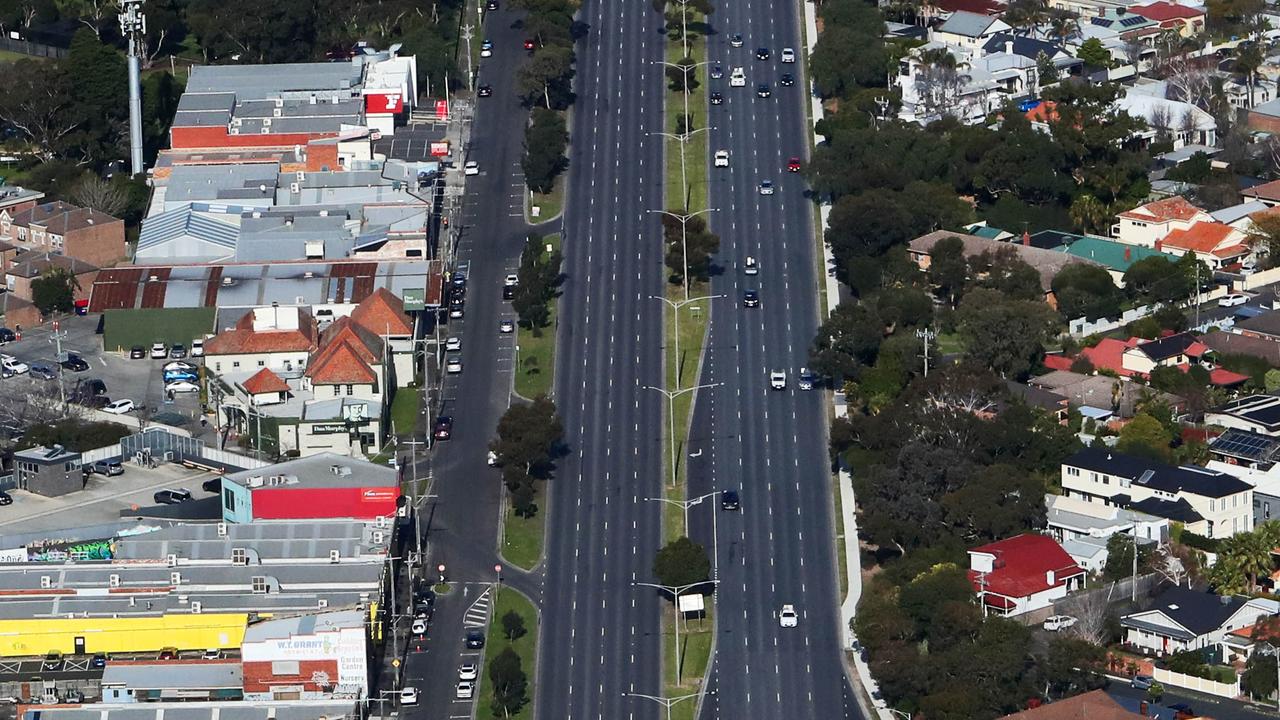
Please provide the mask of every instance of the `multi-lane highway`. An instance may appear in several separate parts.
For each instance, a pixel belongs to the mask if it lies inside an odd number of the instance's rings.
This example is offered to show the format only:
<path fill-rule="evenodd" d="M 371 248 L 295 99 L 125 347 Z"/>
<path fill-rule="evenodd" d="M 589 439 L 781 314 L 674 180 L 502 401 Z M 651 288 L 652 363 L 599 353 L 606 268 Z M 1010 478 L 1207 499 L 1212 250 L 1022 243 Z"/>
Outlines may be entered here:
<path fill-rule="evenodd" d="M 714 290 L 727 296 L 712 317 L 701 383 L 723 383 L 700 398 L 690 439 L 690 495 L 730 488 L 740 490 L 741 511 L 733 514 L 705 504 L 692 515 L 695 538 L 716 552 L 718 618 L 716 648 L 703 717 L 802 718 L 860 717 L 843 670 L 832 536 L 832 493 L 826 444 L 826 410 L 824 393 L 797 389 L 797 376 L 818 325 L 817 286 L 812 210 L 801 176 L 786 171 L 790 158 L 807 156 L 806 95 L 796 6 L 748 0 L 719 5 L 714 19 L 720 33 L 709 38 L 709 57 L 723 65 L 726 78 L 735 66 L 746 69 L 747 87 L 729 87 L 727 80 L 712 80 L 709 89 L 723 92 L 724 104 L 710 107 L 710 150 L 728 149 L 730 167 L 710 169 L 711 223 L 722 239 L 718 263 L 725 271 L 713 279 Z M 778 614 L 783 604 L 793 604 L 799 615 L 798 628 L 780 628 Z M 770 389 L 769 372 L 783 370 L 788 376 L 786 390 Z M 741 298 L 745 289 L 759 290 L 760 307 L 743 308 Z M 782 48 L 795 48 L 798 62 L 780 63 Z M 759 274 L 744 274 L 746 257 L 756 258 Z M 763 82 L 771 88 L 771 97 L 758 98 L 755 87 Z M 776 194 L 759 194 L 762 180 L 772 180 Z M 779 85 L 783 72 L 796 76 L 793 87 Z M 728 38 L 741 33 L 744 47 L 732 48 Z M 770 50 L 769 60 L 756 59 L 758 47 Z M 711 512 L 720 513 L 713 528 Z"/>
<path fill-rule="evenodd" d="M 660 493 L 662 396 L 642 388 L 662 383 L 662 306 L 647 297 L 661 293 L 663 280 L 659 222 L 648 210 L 662 208 L 662 141 L 647 134 L 662 129 L 662 75 L 652 63 L 662 58 L 661 19 L 646 1 L 586 0 L 578 16 L 591 30 L 578 46 L 567 210 L 564 220 L 565 283 L 561 297 L 556 379 L 556 403 L 565 425 L 570 455 L 562 460 L 552 486 L 536 714 L 541 718 L 571 720 L 653 717 L 658 709 L 622 694 L 631 691 L 659 695 L 659 600 L 649 591 L 630 587 L 634 580 L 647 581 L 660 537 L 660 509 L 642 498 Z"/>

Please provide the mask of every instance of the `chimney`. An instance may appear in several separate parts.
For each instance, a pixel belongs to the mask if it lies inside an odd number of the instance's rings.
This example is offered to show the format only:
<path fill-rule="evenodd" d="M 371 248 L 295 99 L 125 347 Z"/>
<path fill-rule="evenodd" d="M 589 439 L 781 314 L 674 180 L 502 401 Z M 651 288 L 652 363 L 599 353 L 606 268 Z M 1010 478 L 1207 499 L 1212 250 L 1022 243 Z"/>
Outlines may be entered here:
<path fill-rule="evenodd" d="M 1013 53 L 1013 44 L 1014 44 L 1012 40 L 1006 40 L 1004 44 L 1004 50 L 1005 54 L 1012 55 Z"/>
<path fill-rule="evenodd" d="M 1156 240 L 1154 244 L 1154 249 L 1158 252 L 1162 252 L 1163 240 Z"/>
<path fill-rule="evenodd" d="M 1131 247 L 1126 247 L 1124 251 L 1124 258 L 1125 262 L 1130 262 L 1132 256 Z"/>
<path fill-rule="evenodd" d="M 1022 244 L 1025 246 L 1030 246 L 1030 236 L 1028 231 L 1025 229 L 1022 238 Z"/>
<path fill-rule="evenodd" d="M 1051 586 L 1055 585 L 1056 576 L 1054 570 L 1047 570 L 1045 574 L 1046 582 L 1047 585 Z"/>

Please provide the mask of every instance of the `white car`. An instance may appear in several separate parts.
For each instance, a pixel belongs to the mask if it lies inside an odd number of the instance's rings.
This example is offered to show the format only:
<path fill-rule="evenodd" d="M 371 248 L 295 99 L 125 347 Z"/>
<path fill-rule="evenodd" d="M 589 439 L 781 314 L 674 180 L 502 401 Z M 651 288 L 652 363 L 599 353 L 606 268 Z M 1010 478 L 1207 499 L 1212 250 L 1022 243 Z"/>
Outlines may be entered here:
<path fill-rule="evenodd" d="M 457 337 L 450 337 L 446 340 L 445 349 L 449 352 L 460 352 L 461 348 L 461 340 Z"/>
<path fill-rule="evenodd" d="M 150 357 L 153 359 L 164 359 L 168 357 L 169 351 L 168 346 L 164 343 L 157 342 L 152 345 L 150 352 Z"/>
<path fill-rule="evenodd" d="M 467 161 L 464 165 L 464 175 L 469 176 L 474 176 L 479 174 L 479 170 L 477 161 Z"/>
<path fill-rule="evenodd" d="M 1054 615 L 1047 618 L 1043 624 L 1043 628 L 1047 631 L 1057 631 L 1071 627 L 1077 623 L 1077 618 L 1067 615 Z"/>
<path fill-rule="evenodd" d="M 518 275 L 513 273 L 514 274 L 508 274 L 504 279 L 504 287 L 516 287 L 519 282 Z"/>
<path fill-rule="evenodd" d="M 493 42 L 489 40 L 483 40 L 481 46 L 481 51 L 480 56 L 483 58 L 491 57 L 493 53 Z"/>
<path fill-rule="evenodd" d="M 200 388 L 196 383 L 184 380 L 180 380 L 165 384 L 165 391 L 179 394 L 199 392 Z"/>
<path fill-rule="evenodd" d="M 714 155 L 714 167 L 729 167 L 729 151 L 722 149 L 716 151 Z"/>
<path fill-rule="evenodd" d="M 505 334 L 514 332 L 514 324 L 510 319 L 505 319 L 500 322 L 500 332 Z"/>
<path fill-rule="evenodd" d="M 499 462 L 498 456 L 494 451 L 490 450 L 487 454 L 486 460 L 488 465 L 491 467 L 496 467 Z"/>
<path fill-rule="evenodd" d="M 166 364 L 162 369 L 165 373 L 182 372 L 196 373 L 199 367 L 191 363 L 179 360 L 176 360 Z"/>
<path fill-rule="evenodd" d="M 446 365 L 446 372 L 450 374 L 460 374 L 463 370 L 463 364 L 459 355 L 451 355 L 447 358 Z"/>
<path fill-rule="evenodd" d="M 126 399 L 121 399 L 112 402 L 102 408 L 103 411 L 112 414 L 125 414 L 135 410 L 135 404 L 132 400 Z"/>
<path fill-rule="evenodd" d="M 5 355 L 0 358 L 0 367 L 14 374 L 23 374 L 29 372 L 29 365 L 11 356 Z"/>
<path fill-rule="evenodd" d="M 759 271 L 758 263 L 754 257 L 748 256 L 745 261 L 744 268 L 744 274 L 749 275 L 757 275 Z"/>
<path fill-rule="evenodd" d="M 476 680 L 478 676 L 478 666 L 474 663 L 466 663 L 459 666 L 458 671 L 458 676 L 459 680 Z"/>
<path fill-rule="evenodd" d="M 1236 293 L 1220 297 L 1217 304 L 1221 307 L 1231 307 L 1241 305 L 1243 305 L 1248 302 L 1249 298 L 1247 295 Z"/>
<path fill-rule="evenodd" d="M 416 635 L 424 635 L 427 631 L 427 626 L 425 620 L 425 619 L 418 618 L 413 621 L 411 627 L 411 632 Z"/>
<path fill-rule="evenodd" d="M 789 47 L 781 49 L 780 60 L 783 63 L 792 63 L 796 62 L 796 57 L 794 49 Z"/>
<path fill-rule="evenodd" d="M 204 356 L 204 344 L 202 339 L 195 339 L 191 341 L 190 350 L 190 357 L 200 357 Z"/>
<path fill-rule="evenodd" d="M 409 705 L 417 705 L 418 701 L 418 693 L 415 687 L 408 686 L 403 688 L 400 693 L 400 702 L 402 706 Z"/>
<path fill-rule="evenodd" d="M 786 372 L 779 370 L 775 370 L 770 373 L 770 387 L 775 390 L 785 390 L 787 382 Z"/>
<path fill-rule="evenodd" d="M 457 683 L 455 694 L 457 699 L 472 699 L 474 692 L 474 682 L 464 680 Z"/>
<path fill-rule="evenodd" d="M 771 180 L 762 180 L 759 186 L 759 194 L 764 195 L 770 195 L 774 194 L 775 190 L 774 186 Z"/>
<path fill-rule="evenodd" d="M 794 628 L 798 626 L 798 616 L 793 605 L 787 604 L 782 606 L 779 616 L 779 620 L 781 628 Z"/>
<path fill-rule="evenodd" d="M 736 67 L 732 69 L 730 77 L 730 87 L 745 87 L 746 83 L 746 77 L 744 67 Z"/>

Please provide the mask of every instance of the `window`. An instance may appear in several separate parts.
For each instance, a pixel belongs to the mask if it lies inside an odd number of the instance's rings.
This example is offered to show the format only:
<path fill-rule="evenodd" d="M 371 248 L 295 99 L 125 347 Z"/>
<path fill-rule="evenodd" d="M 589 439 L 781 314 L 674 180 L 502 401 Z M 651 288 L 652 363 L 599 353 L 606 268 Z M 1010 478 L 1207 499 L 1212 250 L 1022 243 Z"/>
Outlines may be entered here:
<path fill-rule="evenodd" d="M 1081 475 L 1080 469 L 1075 467 L 1067 467 L 1067 475 L 1070 476 L 1077 477 Z"/>
<path fill-rule="evenodd" d="M 268 591 L 267 577 L 263 576 L 254 576 L 251 581 L 252 585 L 252 592 L 256 594 L 266 594 Z"/>
<path fill-rule="evenodd" d="M 1105 475 L 1101 476 L 1101 481 L 1103 485 L 1109 485 L 1109 480 L 1110 480 L 1109 476 Z"/>
<path fill-rule="evenodd" d="M 257 366 L 260 367 L 264 367 L 265 365 L 265 361 L 263 360 L 258 360 L 257 362 Z"/>
<path fill-rule="evenodd" d="M 224 487 L 222 490 L 223 496 L 224 508 L 231 511 L 235 511 L 235 499 L 231 489 Z"/>
<path fill-rule="evenodd" d="M 221 362 L 219 361 L 214 363 L 215 369 L 215 371 L 221 373 L 222 369 L 221 366 Z"/>
<path fill-rule="evenodd" d="M 350 397 L 353 393 L 353 385 L 348 383 L 345 387 L 345 394 Z"/>
<path fill-rule="evenodd" d="M 333 394 L 335 397 L 339 395 L 340 391 L 340 387 L 338 385 L 334 385 L 333 388 Z"/>
<path fill-rule="evenodd" d="M 232 365 L 233 369 L 241 367 L 240 366 L 240 362 L 238 361 L 233 361 Z"/>
<path fill-rule="evenodd" d="M 272 675 L 277 676 L 298 676 L 300 672 L 299 665 L 299 661 L 272 661 Z"/>

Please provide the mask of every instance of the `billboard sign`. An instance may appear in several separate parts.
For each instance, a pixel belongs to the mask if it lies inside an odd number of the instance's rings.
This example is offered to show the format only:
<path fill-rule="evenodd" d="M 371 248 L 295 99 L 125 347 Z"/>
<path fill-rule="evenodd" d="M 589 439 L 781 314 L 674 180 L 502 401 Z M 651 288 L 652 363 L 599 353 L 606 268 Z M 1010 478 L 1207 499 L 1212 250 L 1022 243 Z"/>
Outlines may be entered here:
<path fill-rule="evenodd" d="M 404 107 L 403 98 L 397 90 L 388 92 L 372 92 L 365 95 L 365 109 L 368 114 L 397 114 L 403 111 Z"/>
<path fill-rule="evenodd" d="M 449 143 L 446 141 L 433 141 L 430 145 L 430 154 L 434 157 L 445 157 L 449 155 Z"/>

